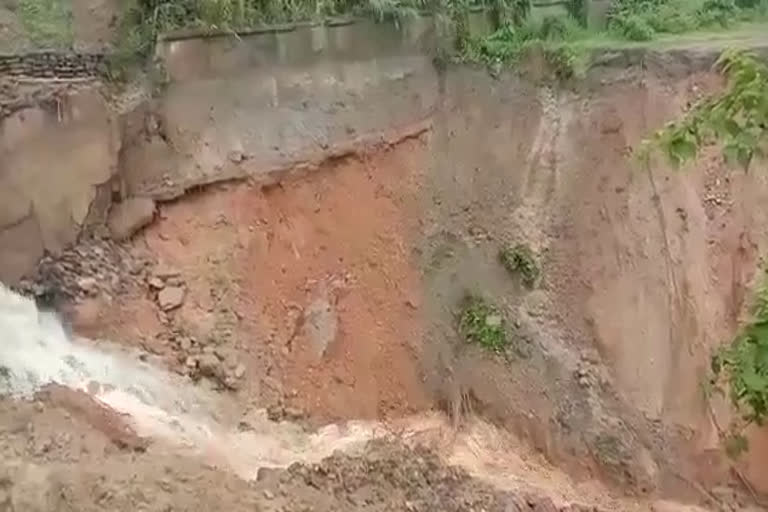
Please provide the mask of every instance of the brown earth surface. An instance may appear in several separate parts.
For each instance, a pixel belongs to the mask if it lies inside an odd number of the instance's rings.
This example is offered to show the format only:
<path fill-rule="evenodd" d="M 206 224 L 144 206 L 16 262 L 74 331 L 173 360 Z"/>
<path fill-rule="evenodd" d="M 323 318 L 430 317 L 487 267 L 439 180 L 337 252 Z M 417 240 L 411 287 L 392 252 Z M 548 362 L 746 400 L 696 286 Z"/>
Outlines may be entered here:
<path fill-rule="evenodd" d="M 416 511 L 561 511 L 566 512 L 611 510 L 576 503 L 556 505 L 550 498 L 532 493 L 500 491 L 472 477 L 464 470 L 448 466 L 430 448 L 410 447 L 393 438 L 370 443 L 360 455 L 335 454 L 319 463 L 310 465 L 295 464 L 285 469 L 263 469 L 255 481 L 248 482 L 214 466 L 204 458 L 183 457 L 159 442 L 137 446 L 124 444 L 126 425 L 119 426 L 120 418 L 101 415 L 100 406 L 70 392 L 53 389 L 42 394 L 33 402 L 0 402 L 3 465 L 0 474 L 0 505 L 2 510 L 32 512 L 55 511 L 191 511 L 196 510 L 335 511 L 339 510 Z"/>
<path fill-rule="evenodd" d="M 674 431 L 672 422 L 653 432 L 647 420 L 630 411 L 615 387 L 616 375 L 602 365 L 610 354 L 581 347 L 580 321 L 567 319 L 584 306 L 583 289 L 570 285 L 570 277 L 584 271 L 581 262 L 600 262 L 599 257 L 573 260 L 572 245 L 545 247 L 555 225 L 554 240 L 565 240 L 558 211 L 543 222 L 521 213 L 522 223 L 501 224 L 477 210 L 442 221 L 439 237 L 424 236 L 440 212 L 424 215 L 425 170 L 433 164 L 431 152 L 436 134 L 398 144 L 388 150 L 331 161 L 306 177 L 263 189 L 242 181 L 215 185 L 160 205 L 156 221 L 127 243 L 98 249 L 110 255 L 92 269 L 86 265 L 71 269 L 73 277 L 53 280 L 59 288 L 76 288 L 69 318 L 74 332 L 98 339 L 105 338 L 161 356 L 176 372 L 232 392 L 242 411 L 267 406 L 270 418 L 296 420 L 312 426 L 348 419 L 396 419 L 440 404 L 458 420 L 462 413 L 480 413 L 505 425 L 566 469 L 578 482 L 599 478 L 641 493 L 683 495 L 687 500 L 715 503 L 749 502 L 722 484 L 727 473 L 720 453 L 696 450 L 690 430 Z M 474 348 L 455 345 L 455 298 L 480 282 L 493 297 L 506 297 L 509 317 L 518 318 L 520 330 L 513 359 L 493 358 Z M 498 228 L 521 230 L 534 236 L 536 250 L 547 255 L 544 278 L 538 290 L 526 292 L 496 264 L 496 239 L 515 240 L 507 235 L 487 235 Z M 524 212 L 543 207 L 559 193 L 539 181 L 559 153 L 557 133 L 536 135 Z M 592 236 L 605 214 L 593 219 L 581 212 L 576 226 L 591 226 L 583 237 Z M 94 272 L 119 286 L 96 286 L 82 280 Z M 626 141 L 600 138 L 600 151 L 626 146 Z M 439 307 L 438 327 L 426 320 Z M 696 483 L 699 479 L 716 488 L 716 495 Z M 559 335 L 556 325 L 571 325 L 573 330 Z M 596 122 L 609 123 L 611 117 L 600 111 Z M 678 463 L 667 465 L 660 456 L 663 452 Z"/>
<path fill-rule="evenodd" d="M 222 352 L 235 352 L 237 361 L 246 367 L 241 397 L 245 402 L 266 400 L 310 415 L 315 422 L 398 417 L 429 407 L 417 365 L 421 333 L 419 277 L 412 262 L 411 240 L 418 226 L 418 205 L 415 194 L 424 165 L 425 141 L 413 139 L 394 151 L 332 163 L 305 179 L 262 190 L 244 183 L 219 185 L 160 207 L 159 220 L 134 240 L 135 251 L 158 265 L 148 276 L 170 272 L 170 279 L 185 289 L 181 307 L 163 314 L 155 303 L 157 292 L 148 281 L 129 294 L 89 299 L 78 305 L 72 328 L 83 335 L 106 338 L 142 347 L 150 352 L 165 354 L 181 373 L 190 369 L 184 365 L 190 353 L 210 347 Z M 176 350 L 179 337 L 196 340 L 186 349 Z"/>
<path fill-rule="evenodd" d="M 268 417 L 313 427 L 353 419 L 383 420 L 402 439 L 395 422 L 432 409 L 445 410 L 465 445 L 426 443 L 433 450 L 410 452 L 399 441 L 373 443 L 357 454 L 337 454 L 318 464 L 261 472 L 256 482 L 245 482 L 212 451 L 191 456 L 167 440 L 143 438 L 129 422 L 83 393 L 50 388 L 33 402 L 1 401 L 0 428 L 5 465 L 0 480 L 0 505 L 10 510 L 435 510 L 698 510 L 658 499 L 677 499 L 719 510 L 753 510 L 768 486 L 761 456 L 765 431 L 753 430 L 753 451 L 737 465 L 725 459 L 720 445 L 731 414 L 725 404 L 702 400 L 699 387 L 712 349 L 731 337 L 747 304 L 757 262 L 766 245 L 768 183 L 758 169 L 749 174 L 727 167 L 713 151 L 694 164 L 704 172 L 679 173 L 658 162 L 650 169 L 636 169 L 626 156 L 648 132 L 720 85 L 713 75 L 650 61 L 628 70 L 596 72 L 583 91 L 538 87 L 508 75 L 491 79 L 483 70 L 453 70 L 429 133 L 406 138 L 380 151 L 330 159 L 305 176 L 264 188 L 243 180 L 206 186 L 159 206 L 151 225 L 121 244 L 89 239 L 41 263 L 37 281 L 23 286 L 61 309 L 73 333 L 138 349 L 201 387 L 211 386 L 236 403 L 221 420 L 248 429 L 247 414 L 266 407 Z M 468 291 L 479 291 L 498 306 L 514 340 L 501 355 L 465 343 L 455 330 L 460 300 Z M 531 291 L 498 263 L 499 249 L 517 243 L 529 244 L 542 267 L 542 278 Z M 477 415 L 492 421 L 516 441 L 489 443 L 498 432 L 470 429 Z M 514 480 L 535 479 L 539 491 L 531 496 Z M 475 476 L 445 466 L 446 461 L 460 464 Z"/>

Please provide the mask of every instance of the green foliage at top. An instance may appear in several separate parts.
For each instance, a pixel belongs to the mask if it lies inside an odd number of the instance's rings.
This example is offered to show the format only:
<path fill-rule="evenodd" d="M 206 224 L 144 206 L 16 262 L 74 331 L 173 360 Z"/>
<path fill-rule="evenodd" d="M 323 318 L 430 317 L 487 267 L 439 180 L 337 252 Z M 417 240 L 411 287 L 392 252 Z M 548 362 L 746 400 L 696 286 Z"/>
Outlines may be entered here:
<path fill-rule="evenodd" d="M 18 10 L 20 18 L 32 42 L 39 48 L 55 49 L 71 47 L 73 40 L 72 15 L 67 3 L 60 0 L 20 0 L 18 4 Z"/>
<path fill-rule="evenodd" d="M 575 48 L 565 43 L 581 38 L 584 30 L 574 18 L 549 16 L 539 20 L 528 20 L 520 25 L 507 24 L 487 37 L 468 41 L 463 50 L 461 60 L 471 62 L 480 62 L 494 67 L 518 63 L 523 56 L 539 51 L 558 79 L 569 79 L 576 73 L 579 66 L 581 54 Z"/>
<path fill-rule="evenodd" d="M 459 330 L 461 334 L 468 343 L 476 343 L 484 348 L 497 353 L 502 353 L 508 344 L 505 319 L 499 310 L 481 297 L 474 295 L 469 295 L 464 298 L 459 319 Z"/>
<path fill-rule="evenodd" d="M 572 19 L 577 21 L 580 25 L 585 26 L 587 25 L 587 0 L 568 0 L 567 6 L 568 14 Z"/>
<path fill-rule="evenodd" d="M 497 15 L 497 22 L 499 27 L 507 24 L 520 25 L 528 18 L 532 9 L 532 0 L 494 0 L 493 8 Z"/>
<path fill-rule="evenodd" d="M 535 256 L 532 250 L 526 245 L 522 244 L 518 244 L 513 247 L 502 249 L 499 253 L 499 259 L 502 264 L 511 274 L 520 275 L 524 284 L 530 288 L 534 287 L 539 277 L 541 272 Z"/>
<path fill-rule="evenodd" d="M 632 41 L 645 41 L 653 39 L 657 34 L 672 34 L 681 33 L 716 25 L 726 26 L 737 20 L 740 11 L 734 0 L 616 0 L 609 11 L 609 28 L 614 34 Z"/>
<path fill-rule="evenodd" d="M 721 375 L 726 377 L 729 396 L 736 407 L 744 413 L 744 420 L 762 425 L 768 415 L 768 275 L 764 275 L 764 280 L 757 292 L 751 319 L 741 330 L 731 344 L 719 350 L 712 359 L 712 370 L 716 381 Z"/>
<path fill-rule="evenodd" d="M 751 53 L 740 51 L 726 51 L 718 61 L 717 67 L 727 77 L 727 87 L 723 93 L 710 98 L 696 106 L 681 120 L 672 122 L 656 133 L 652 139 L 643 143 L 640 156 L 646 158 L 653 149 L 660 148 L 674 164 L 678 165 L 695 157 L 703 146 L 719 140 L 723 146 L 723 153 L 727 160 L 738 163 L 747 168 L 754 158 L 763 156 L 768 138 L 768 67 Z"/>

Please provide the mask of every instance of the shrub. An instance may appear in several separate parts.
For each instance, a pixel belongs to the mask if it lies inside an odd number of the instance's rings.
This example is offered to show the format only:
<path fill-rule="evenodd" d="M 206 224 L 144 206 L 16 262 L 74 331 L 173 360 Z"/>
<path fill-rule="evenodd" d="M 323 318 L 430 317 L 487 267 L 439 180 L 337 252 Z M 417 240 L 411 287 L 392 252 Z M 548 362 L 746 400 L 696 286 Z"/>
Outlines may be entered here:
<path fill-rule="evenodd" d="M 644 18 L 656 33 L 681 33 L 692 30 L 698 27 L 700 21 L 695 12 L 683 4 L 679 0 L 663 4 L 645 14 Z"/>
<path fill-rule="evenodd" d="M 540 270 L 533 252 L 527 245 L 522 244 L 518 244 L 513 247 L 502 249 L 499 253 L 499 259 L 501 263 L 511 274 L 520 275 L 524 284 L 530 288 L 534 287 L 540 275 Z"/>
<path fill-rule="evenodd" d="M 496 307 L 488 303 L 481 297 L 474 295 L 467 295 L 463 300 L 459 323 L 459 330 L 461 334 L 468 343 L 476 343 L 489 350 L 500 353 L 505 349 L 508 344 L 505 321 L 503 316 Z"/>
<path fill-rule="evenodd" d="M 542 21 L 539 30 L 539 38 L 546 40 L 550 40 L 561 41 L 566 39 L 571 32 L 571 28 L 564 17 L 560 16 L 545 16 Z"/>
<path fill-rule="evenodd" d="M 762 425 L 768 414 L 768 273 L 764 273 L 760 285 L 755 296 L 751 319 L 740 331 L 731 344 L 720 349 L 713 357 L 711 363 L 715 385 L 722 374 L 726 377 L 730 397 L 734 405 L 743 413 L 746 421 Z"/>
<path fill-rule="evenodd" d="M 655 35 L 655 30 L 648 22 L 645 17 L 638 14 L 631 14 L 616 18 L 614 22 L 622 36 L 631 41 L 650 41 Z"/>
<path fill-rule="evenodd" d="M 725 27 L 737 18 L 738 14 L 738 9 L 734 0 L 706 0 L 701 8 L 700 13 L 701 25 L 718 24 Z"/>
<path fill-rule="evenodd" d="M 552 47 L 545 47 L 544 52 L 545 58 L 548 64 L 552 69 L 556 77 L 560 80 L 567 80 L 573 77 L 576 73 L 576 68 L 578 59 L 575 50 L 569 46 L 561 45 Z M 532 279 L 535 282 L 537 276 Z M 535 272 L 538 276 L 538 271 Z"/>

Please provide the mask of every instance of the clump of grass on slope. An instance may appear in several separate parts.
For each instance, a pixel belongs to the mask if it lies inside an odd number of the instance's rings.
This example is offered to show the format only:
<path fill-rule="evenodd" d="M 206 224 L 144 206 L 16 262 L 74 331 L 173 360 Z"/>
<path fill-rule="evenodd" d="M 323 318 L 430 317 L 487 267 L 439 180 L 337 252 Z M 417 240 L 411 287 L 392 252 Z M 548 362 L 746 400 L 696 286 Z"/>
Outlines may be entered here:
<path fill-rule="evenodd" d="M 469 295 L 464 298 L 459 319 L 459 331 L 466 341 L 470 343 L 476 343 L 484 348 L 500 354 L 508 345 L 508 341 L 504 317 L 498 309 L 481 297 L 474 295 Z"/>
<path fill-rule="evenodd" d="M 461 60 L 484 63 L 491 66 L 512 65 L 531 52 L 539 51 L 557 77 L 563 79 L 571 78 L 577 72 L 580 60 L 580 55 L 576 46 L 569 44 L 585 37 L 585 31 L 576 20 L 569 16 L 549 16 L 539 20 L 529 19 L 520 25 L 508 24 L 486 37 L 473 39 L 465 44 Z"/>
<path fill-rule="evenodd" d="M 71 47 L 73 41 L 72 14 L 65 0 L 20 0 L 18 6 L 19 16 L 31 41 L 39 48 L 54 49 Z"/>
<path fill-rule="evenodd" d="M 514 246 L 502 249 L 499 253 L 499 259 L 503 266 L 513 275 L 520 275 L 524 284 L 529 288 L 533 288 L 540 275 L 540 269 L 533 251 L 526 245 L 522 244 L 518 244 Z"/>

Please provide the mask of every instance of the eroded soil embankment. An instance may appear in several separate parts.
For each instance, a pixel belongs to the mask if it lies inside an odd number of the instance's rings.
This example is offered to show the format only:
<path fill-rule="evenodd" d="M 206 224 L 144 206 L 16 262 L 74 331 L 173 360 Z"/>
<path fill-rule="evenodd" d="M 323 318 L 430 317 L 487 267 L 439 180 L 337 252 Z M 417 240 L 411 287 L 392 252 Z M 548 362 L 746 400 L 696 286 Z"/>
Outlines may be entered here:
<path fill-rule="evenodd" d="M 494 81 L 482 71 L 450 70 L 430 134 L 374 155 L 361 154 L 329 164 L 302 178 L 262 189 L 243 183 L 216 185 L 161 206 L 158 220 L 132 240 L 118 268 L 104 271 L 127 284 L 122 291 L 106 294 L 81 277 L 104 270 L 81 264 L 48 275 L 70 272 L 84 299 L 75 306 L 73 329 L 93 337 L 107 337 L 163 356 L 174 370 L 234 391 L 244 407 L 270 406 L 271 416 L 320 422 L 348 418 L 394 418 L 441 403 L 464 404 L 511 429 L 579 478 L 604 477 L 628 491 L 713 502 L 729 500 L 731 479 L 708 408 L 697 391 L 711 349 L 732 334 L 758 258 L 765 244 L 766 182 L 759 171 L 748 174 L 727 167 L 712 153 L 683 174 L 660 165 L 640 170 L 626 157 L 634 144 L 717 84 L 714 75 L 649 63 L 643 67 L 597 72 L 579 92 L 537 86 L 508 75 Z M 514 357 L 500 358 L 465 343 L 456 333 L 457 306 L 467 291 L 481 294 L 498 307 L 514 341 Z M 520 243 L 534 250 L 542 270 L 541 281 L 531 291 L 498 263 L 499 249 Z M 750 459 L 744 473 L 762 491 L 760 467 Z"/>

